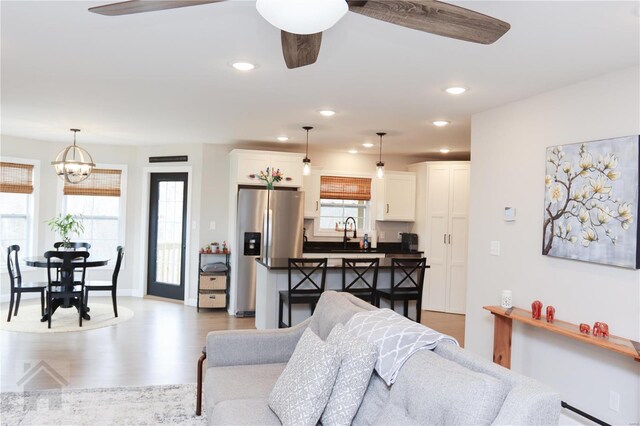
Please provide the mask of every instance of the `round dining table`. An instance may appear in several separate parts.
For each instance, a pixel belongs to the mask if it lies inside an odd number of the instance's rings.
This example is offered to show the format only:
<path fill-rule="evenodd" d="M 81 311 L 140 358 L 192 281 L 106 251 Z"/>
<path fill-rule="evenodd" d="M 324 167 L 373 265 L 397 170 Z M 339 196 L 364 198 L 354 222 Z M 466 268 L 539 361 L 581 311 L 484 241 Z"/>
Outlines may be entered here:
<path fill-rule="evenodd" d="M 89 308 L 85 306 L 80 306 L 79 298 L 67 297 L 57 298 L 52 301 L 52 314 L 56 311 L 58 307 L 67 308 L 74 307 L 82 312 L 83 319 L 90 321 Z M 60 277 L 61 284 L 67 287 L 73 287 L 74 283 L 73 276 L 73 272 L 75 268 L 80 268 L 85 265 L 84 260 L 80 258 L 72 262 L 73 269 L 67 270 L 61 270 Z M 39 268 L 47 268 L 48 264 L 48 259 L 43 256 L 25 258 L 26 265 Z M 86 268 L 106 266 L 110 259 L 106 258 L 93 257 L 86 258 Z M 63 260 L 51 258 L 50 262 L 51 268 L 60 268 Z M 48 322 L 48 312 L 42 317 L 41 322 Z"/>

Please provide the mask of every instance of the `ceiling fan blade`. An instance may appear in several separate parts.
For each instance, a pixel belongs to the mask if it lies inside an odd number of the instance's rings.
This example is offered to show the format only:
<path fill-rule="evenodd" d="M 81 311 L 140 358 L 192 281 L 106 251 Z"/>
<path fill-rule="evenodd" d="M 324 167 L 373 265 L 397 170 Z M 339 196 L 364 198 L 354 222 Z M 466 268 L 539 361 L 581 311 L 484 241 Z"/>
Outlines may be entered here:
<path fill-rule="evenodd" d="M 107 16 L 115 16 L 133 14 L 185 7 L 221 2 L 226 0 L 133 0 L 93 7 L 88 9 L 91 12 Z"/>
<path fill-rule="evenodd" d="M 307 35 L 295 34 L 284 31 L 281 31 L 281 40 L 283 53 L 287 68 L 292 69 L 312 64 L 316 62 L 320 49 L 322 36 L 322 32 Z"/>
<path fill-rule="evenodd" d="M 495 18 L 457 6 L 433 0 L 347 0 L 350 11 L 387 22 L 410 28 L 451 38 L 484 44 L 491 44 L 497 40 L 511 28 L 510 24 Z"/>

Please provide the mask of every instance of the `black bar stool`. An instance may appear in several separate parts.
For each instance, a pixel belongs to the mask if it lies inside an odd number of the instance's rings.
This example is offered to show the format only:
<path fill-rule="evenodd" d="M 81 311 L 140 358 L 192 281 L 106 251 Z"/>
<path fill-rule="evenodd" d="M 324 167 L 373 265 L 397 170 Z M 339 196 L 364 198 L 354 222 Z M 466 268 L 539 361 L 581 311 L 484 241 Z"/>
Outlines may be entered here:
<path fill-rule="evenodd" d="M 404 316 L 408 318 L 408 309 L 409 301 L 416 300 L 416 322 L 420 323 L 421 317 L 421 308 L 425 269 L 426 267 L 426 258 L 393 258 L 391 266 L 391 287 L 388 289 L 378 289 L 376 293 L 376 306 L 380 307 L 380 297 L 390 301 L 391 310 L 394 310 L 396 300 L 404 301 Z"/>
<path fill-rule="evenodd" d="M 379 258 L 342 258 L 342 291 L 348 292 L 374 305 L 378 278 L 379 262 Z"/>
<path fill-rule="evenodd" d="M 288 291 L 279 291 L 279 328 L 283 328 L 290 327 L 292 323 L 292 306 L 295 304 L 307 304 L 311 305 L 311 313 L 313 314 L 316 305 L 325 287 L 327 258 L 316 259 L 302 258 L 290 258 L 288 261 Z M 283 323 L 283 308 L 285 300 L 288 305 L 288 324 Z M 301 278 L 301 280 L 294 284 L 293 278 Z"/>

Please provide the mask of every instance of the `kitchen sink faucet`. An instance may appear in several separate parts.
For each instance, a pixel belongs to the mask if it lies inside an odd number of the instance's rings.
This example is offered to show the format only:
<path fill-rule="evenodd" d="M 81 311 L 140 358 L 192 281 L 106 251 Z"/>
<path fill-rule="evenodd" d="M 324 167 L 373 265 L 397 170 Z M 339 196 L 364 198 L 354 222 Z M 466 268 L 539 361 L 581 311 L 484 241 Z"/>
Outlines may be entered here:
<path fill-rule="evenodd" d="M 347 242 L 351 239 L 347 237 L 347 225 L 349 220 L 351 220 L 352 221 L 354 226 L 353 237 L 355 240 L 357 237 L 357 229 L 356 231 L 357 225 L 356 220 L 352 217 L 347 217 L 345 221 L 344 222 L 344 229 L 343 244 L 343 248 L 346 249 L 347 247 Z"/>

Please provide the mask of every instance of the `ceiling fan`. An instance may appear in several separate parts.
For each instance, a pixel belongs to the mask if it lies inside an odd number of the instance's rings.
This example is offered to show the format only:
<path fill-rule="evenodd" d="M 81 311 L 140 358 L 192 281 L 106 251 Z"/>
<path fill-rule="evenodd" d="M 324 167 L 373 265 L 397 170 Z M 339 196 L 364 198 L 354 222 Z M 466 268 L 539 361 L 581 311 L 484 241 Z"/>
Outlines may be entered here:
<path fill-rule="evenodd" d="M 492 44 L 510 29 L 509 23 L 457 6 L 435 0 L 257 0 L 257 8 L 260 14 L 273 25 L 281 29 L 281 41 L 284 58 L 288 69 L 300 67 L 315 63 L 319 53 L 323 31 L 331 27 L 348 11 L 354 12 L 376 19 L 413 29 L 460 40 L 484 44 Z M 110 16 L 126 15 L 220 2 L 226 0 L 132 0 L 89 8 L 90 12 Z"/>

